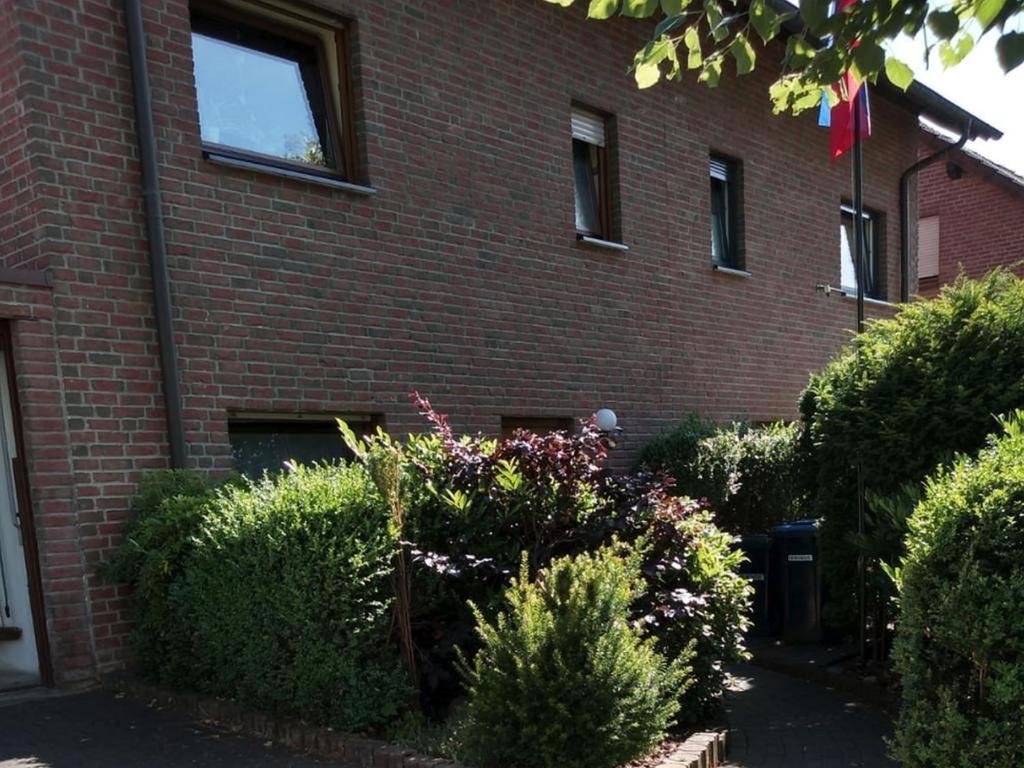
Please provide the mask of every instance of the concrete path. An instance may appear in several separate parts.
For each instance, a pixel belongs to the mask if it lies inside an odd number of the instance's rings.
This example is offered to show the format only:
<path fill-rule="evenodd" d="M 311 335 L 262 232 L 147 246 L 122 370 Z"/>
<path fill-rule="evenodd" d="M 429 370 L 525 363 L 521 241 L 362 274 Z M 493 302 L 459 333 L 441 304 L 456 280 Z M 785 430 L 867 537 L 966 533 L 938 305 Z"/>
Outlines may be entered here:
<path fill-rule="evenodd" d="M 210 768 L 322 768 L 330 763 L 295 754 L 281 747 L 267 746 L 257 739 L 221 732 L 198 725 L 175 713 L 150 708 L 133 700 L 118 697 L 112 692 L 100 690 L 77 694 L 39 697 L 23 697 L 19 700 L 0 700 L 0 768 L 143 768 L 181 768 L 187 766 L 204 766 Z"/>
<path fill-rule="evenodd" d="M 884 740 L 891 732 L 891 723 L 885 715 L 816 684 L 745 664 L 733 670 L 733 680 L 726 698 L 726 709 L 730 727 L 728 765 L 732 768 L 895 768 L 895 763 L 888 759 Z"/>

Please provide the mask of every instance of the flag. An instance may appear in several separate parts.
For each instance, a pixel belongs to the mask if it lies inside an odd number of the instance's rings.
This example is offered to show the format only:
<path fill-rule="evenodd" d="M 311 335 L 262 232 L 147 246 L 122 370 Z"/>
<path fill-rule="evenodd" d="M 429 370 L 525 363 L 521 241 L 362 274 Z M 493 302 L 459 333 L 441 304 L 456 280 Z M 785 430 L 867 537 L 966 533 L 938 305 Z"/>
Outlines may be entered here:
<path fill-rule="evenodd" d="M 869 137 L 871 133 L 870 111 L 868 100 L 867 85 L 858 81 L 852 70 L 848 70 L 843 76 L 840 82 L 833 85 L 833 90 L 839 98 L 834 106 L 829 107 L 828 93 L 823 92 L 819 115 L 819 125 L 830 127 L 830 154 L 833 161 L 838 159 L 854 146 L 855 110 L 859 109 L 861 118 L 861 137 Z M 838 10 L 842 11 L 858 0 L 839 0 Z"/>

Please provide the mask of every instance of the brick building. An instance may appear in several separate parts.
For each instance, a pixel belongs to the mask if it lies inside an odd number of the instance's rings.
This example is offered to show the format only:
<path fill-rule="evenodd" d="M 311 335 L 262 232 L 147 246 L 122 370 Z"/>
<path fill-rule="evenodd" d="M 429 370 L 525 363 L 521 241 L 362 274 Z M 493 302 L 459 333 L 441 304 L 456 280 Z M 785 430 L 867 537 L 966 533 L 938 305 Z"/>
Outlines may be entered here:
<path fill-rule="evenodd" d="M 921 246 L 919 266 L 919 293 L 925 296 L 934 296 L 941 286 L 954 281 L 961 273 L 974 278 L 980 277 L 997 267 L 1005 267 L 1024 277 L 1024 177 L 969 150 L 957 150 L 949 155 L 945 162 L 935 164 L 922 171 L 919 181 L 919 235 Z M 933 151 L 937 141 L 927 133 L 926 151 Z"/>
<path fill-rule="evenodd" d="M 72 685 L 125 663 L 124 591 L 99 581 L 93 568 L 113 548 L 137 477 L 175 462 L 213 472 L 268 463 L 277 447 L 300 457 L 328 453 L 338 444 L 328 421 L 337 415 L 402 433 L 423 428 L 407 397 L 413 389 L 428 395 L 459 429 L 496 433 L 514 423 L 558 424 L 608 406 L 619 415 L 621 464 L 658 428 L 692 411 L 714 418 L 789 419 L 807 376 L 848 339 L 856 304 L 821 287 L 841 284 L 850 162 L 829 163 L 828 137 L 812 117 L 773 118 L 767 92 L 775 65 L 710 90 L 688 82 L 640 92 L 624 71 L 646 28 L 625 20 L 598 24 L 538 0 L 379 3 L 372 0 L 228 0 L 190 4 L 183 0 L 75 0 L 0 0 L 0 244 L 0 351 L 4 368 L 8 507 L 20 511 L 19 527 L 1 528 L 10 591 L 25 598 L 5 625 L 0 661 L 11 666 L 11 648 L 31 649 L 20 675 Z M 879 90 L 865 162 L 873 257 L 871 294 L 882 300 L 900 295 L 899 175 L 916 158 L 919 115 L 960 126 L 970 116 L 917 85 L 905 96 Z M 145 46 L 126 42 L 139 5 Z M 995 130 L 975 121 L 976 135 L 997 137 Z"/>

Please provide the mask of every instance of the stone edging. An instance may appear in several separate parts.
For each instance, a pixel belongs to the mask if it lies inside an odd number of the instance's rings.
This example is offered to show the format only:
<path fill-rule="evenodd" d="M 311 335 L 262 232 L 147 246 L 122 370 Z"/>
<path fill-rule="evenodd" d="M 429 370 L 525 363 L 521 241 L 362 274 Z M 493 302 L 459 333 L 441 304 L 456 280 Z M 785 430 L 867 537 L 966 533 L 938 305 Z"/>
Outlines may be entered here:
<path fill-rule="evenodd" d="M 279 743 L 290 748 L 337 760 L 353 768 L 456 768 L 456 763 L 440 758 L 423 757 L 389 742 L 337 732 L 330 728 L 311 725 L 298 720 L 277 718 L 228 700 L 190 692 L 172 692 L 146 683 L 132 677 L 125 676 L 107 680 L 106 687 L 136 699 L 170 709 L 202 721 L 210 721 L 222 727 Z M 725 759 L 726 732 L 695 733 L 661 761 L 655 768 L 718 768 Z"/>
<path fill-rule="evenodd" d="M 723 764 L 726 755 L 727 737 L 727 732 L 723 730 L 715 732 L 702 732 L 691 735 L 685 742 L 664 758 L 655 768 L 717 768 Z"/>

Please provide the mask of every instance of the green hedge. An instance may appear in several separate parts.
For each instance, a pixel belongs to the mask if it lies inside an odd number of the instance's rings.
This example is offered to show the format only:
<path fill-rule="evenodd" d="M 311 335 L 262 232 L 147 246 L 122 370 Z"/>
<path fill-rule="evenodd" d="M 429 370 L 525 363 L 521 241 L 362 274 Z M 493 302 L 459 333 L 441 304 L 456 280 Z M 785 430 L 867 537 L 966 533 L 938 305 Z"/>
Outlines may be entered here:
<path fill-rule="evenodd" d="M 213 493 L 197 473 L 183 472 L 154 474 L 141 481 L 134 505 L 140 516 L 129 524 L 126 541 L 108 569 L 108 575 L 134 585 L 134 643 L 145 673 L 165 684 L 226 696 L 276 713 L 291 715 L 353 731 L 389 724 L 409 707 L 410 689 L 389 637 L 391 564 L 396 543 L 389 531 L 387 511 L 362 466 L 325 466 L 305 467 L 251 484 L 227 486 Z"/>
<path fill-rule="evenodd" d="M 636 555 L 624 558 L 607 550 L 555 560 L 531 581 L 525 557 L 518 579 L 507 589 L 505 610 L 492 622 L 477 608 L 476 615 L 482 646 L 471 666 L 467 664 L 468 702 L 461 731 L 463 745 L 474 764 L 515 768 L 610 768 L 647 755 L 665 735 L 678 709 L 680 692 L 690 681 L 685 663 L 692 654 L 692 647 L 670 662 L 656 652 L 653 638 L 644 639 L 640 629 L 630 623 L 631 607 L 644 591 Z"/>
<path fill-rule="evenodd" d="M 828 616 L 832 624 L 843 626 L 856 617 L 856 545 L 851 534 L 857 530 L 856 461 L 861 460 L 866 488 L 878 497 L 894 497 L 908 483 L 918 483 L 955 452 L 978 451 L 993 428 L 993 414 L 1005 412 L 1024 403 L 1024 281 L 999 271 L 979 281 L 961 280 L 943 290 L 938 299 L 913 303 L 902 308 L 894 319 L 873 322 L 837 359 L 813 376 L 800 401 L 804 428 L 801 451 L 804 457 L 813 516 L 824 518 L 822 546 L 830 597 Z"/>
<path fill-rule="evenodd" d="M 902 706 L 893 749 L 904 768 L 945 768 L 949 766 L 1024 765 L 1024 525 L 1024 411 L 1007 424 L 1007 434 L 982 452 L 976 460 L 962 458 L 927 483 L 925 497 L 913 513 L 900 578 L 901 615 L 893 654 L 902 680 Z"/>
<path fill-rule="evenodd" d="M 803 500 L 798 448 L 800 431 L 796 425 L 781 422 L 754 426 L 739 421 L 719 427 L 694 415 L 690 417 L 651 439 L 641 452 L 639 462 L 642 466 L 665 471 L 676 480 L 676 492 L 694 498 L 704 498 L 715 512 L 716 521 L 724 529 L 736 534 L 766 533 L 778 524 L 801 517 Z"/>

